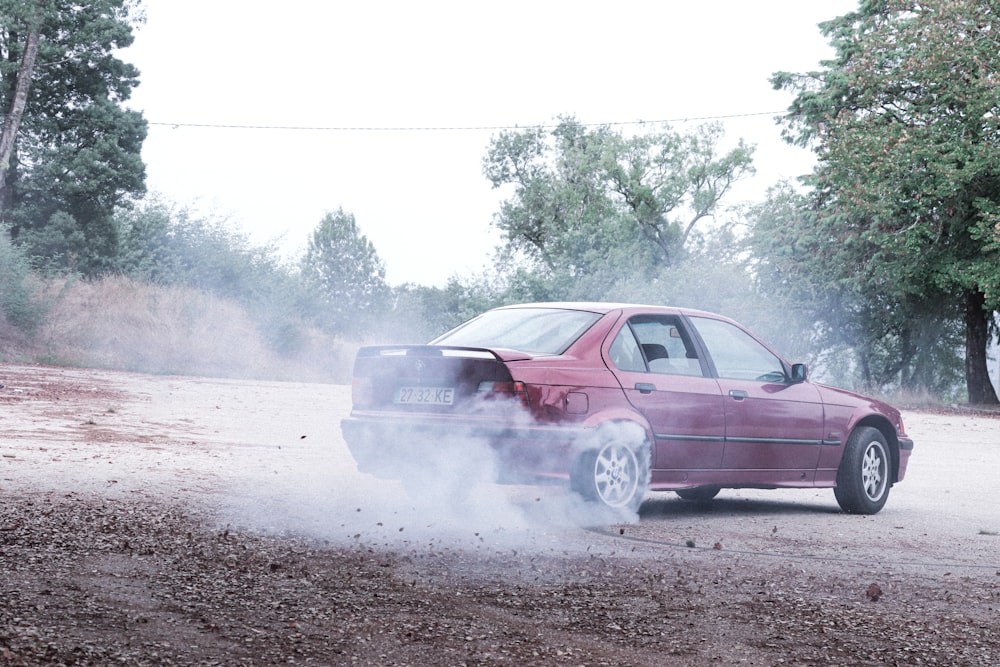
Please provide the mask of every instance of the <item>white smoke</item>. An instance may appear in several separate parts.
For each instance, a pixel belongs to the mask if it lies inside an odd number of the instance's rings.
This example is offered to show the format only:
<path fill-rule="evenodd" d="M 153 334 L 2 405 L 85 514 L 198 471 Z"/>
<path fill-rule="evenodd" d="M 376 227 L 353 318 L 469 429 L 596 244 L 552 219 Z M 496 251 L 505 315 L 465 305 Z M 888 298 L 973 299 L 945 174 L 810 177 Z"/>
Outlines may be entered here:
<path fill-rule="evenodd" d="M 454 548 L 520 549 L 554 547 L 561 543 L 559 535 L 584 527 L 632 522 L 639 518 L 634 510 L 614 510 L 583 499 L 562 482 L 545 485 L 496 484 L 496 456 L 487 442 L 468 435 L 422 450 L 412 474 L 404 481 L 383 479 L 358 471 L 343 442 L 329 443 L 303 441 L 295 448 L 261 448 L 254 462 L 245 461 L 239 475 L 232 479 L 218 517 L 226 524 L 267 533 L 294 534 L 338 545 L 361 545 L 422 549 L 446 546 Z"/>

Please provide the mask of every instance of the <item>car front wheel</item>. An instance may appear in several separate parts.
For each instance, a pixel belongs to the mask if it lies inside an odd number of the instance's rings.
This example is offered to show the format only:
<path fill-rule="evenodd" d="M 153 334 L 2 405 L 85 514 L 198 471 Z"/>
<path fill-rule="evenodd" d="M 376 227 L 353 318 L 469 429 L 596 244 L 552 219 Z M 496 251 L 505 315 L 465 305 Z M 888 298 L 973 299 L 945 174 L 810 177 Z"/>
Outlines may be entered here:
<path fill-rule="evenodd" d="M 600 428 L 597 434 L 597 446 L 585 450 L 579 457 L 571 475 L 571 487 L 587 500 L 614 509 L 638 510 L 649 484 L 650 464 L 650 450 L 643 429 L 636 424 L 624 423 L 607 425 Z"/>
<path fill-rule="evenodd" d="M 837 485 L 834 490 L 835 496 L 842 510 L 848 513 L 861 514 L 875 514 L 883 508 L 887 500 L 891 483 L 891 458 L 885 437 L 879 430 L 871 427 L 862 427 L 855 430 L 848 439 L 837 475 Z"/>

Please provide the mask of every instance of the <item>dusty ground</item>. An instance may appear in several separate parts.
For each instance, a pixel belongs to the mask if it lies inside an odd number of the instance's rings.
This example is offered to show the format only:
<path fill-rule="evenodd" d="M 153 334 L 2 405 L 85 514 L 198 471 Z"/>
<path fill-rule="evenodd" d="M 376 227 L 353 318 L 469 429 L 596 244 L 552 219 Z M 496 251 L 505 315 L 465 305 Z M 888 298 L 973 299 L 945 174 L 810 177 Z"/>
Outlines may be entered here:
<path fill-rule="evenodd" d="M 1000 516 L 995 504 L 996 474 L 1000 458 L 1000 420 L 963 414 L 906 413 L 909 431 L 917 443 L 909 478 L 893 489 L 887 508 L 874 518 L 841 515 L 830 491 L 725 492 L 711 504 L 688 504 L 669 494 L 652 495 L 634 523 L 589 526 L 560 489 L 480 486 L 459 506 L 414 502 L 399 487 L 357 474 L 340 438 L 337 421 L 349 410 L 349 388 L 343 386 L 223 381 L 0 365 L 0 610 L 0 665 L 267 665 L 271 664 L 388 665 L 994 665 L 1000 663 Z"/>

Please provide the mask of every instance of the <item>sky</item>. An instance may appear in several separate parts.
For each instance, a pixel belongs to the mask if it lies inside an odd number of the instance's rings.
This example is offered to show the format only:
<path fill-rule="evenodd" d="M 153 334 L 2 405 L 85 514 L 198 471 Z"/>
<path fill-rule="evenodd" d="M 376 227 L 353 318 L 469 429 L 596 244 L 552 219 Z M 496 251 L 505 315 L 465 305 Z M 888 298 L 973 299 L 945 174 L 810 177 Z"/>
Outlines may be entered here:
<path fill-rule="evenodd" d="M 385 263 L 387 282 L 442 286 L 452 276 L 466 277 L 492 270 L 490 258 L 501 239 L 490 220 L 509 191 L 495 190 L 481 172 L 489 140 L 506 128 L 553 124 L 564 114 L 588 124 L 670 121 L 674 130 L 689 131 L 712 117 L 724 122 L 727 146 L 741 138 L 755 146 L 757 175 L 737 188 L 729 202 L 761 200 L 768 186 L 809 172 L 813 161 L 809 151 L 784 144 L 772 113 L 785 111 L 792 96 L 772 89 L 767 79 L 776 71 L 809 71 L 833 53 L 816 24 L 857 8 L 857 0 L 741 0 L 576 2 L 551 0 L 489 2 L 292 0 L 255 6 L 240 0 L 145 0 L 146 19 L 121 57 L 140 69 L 140 82 L 127 106 L 141 110 L 151 127 L 143 149 L 148 189 L 166 200 L 227 221 L 257 244 L 275 242 L 287 258 L 299 258 L 324 214 L 341 209 L 352 214 Z"/>

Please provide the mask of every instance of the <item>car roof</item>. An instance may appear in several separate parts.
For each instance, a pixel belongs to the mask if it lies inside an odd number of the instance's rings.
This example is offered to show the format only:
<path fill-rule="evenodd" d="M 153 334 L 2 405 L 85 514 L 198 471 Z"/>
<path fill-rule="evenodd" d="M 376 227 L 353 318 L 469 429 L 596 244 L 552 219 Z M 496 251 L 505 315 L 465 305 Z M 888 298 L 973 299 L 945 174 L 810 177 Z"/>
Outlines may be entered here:
<path fill-rule="evenodd" d="M 628 303 L 572 301 L 570 302 L 537 302 L 518 304 L 513 304 L 496 308 L 496 310 L 524 308 L 547 308 L 585 311 L 603 314 L 616 310 L 623 310 L 629 315 L 640 313 L 680 314 L 691 315 L 701 315 L 729 319 L 711 312 L 694 309 L 671 306 L 658 306 Z"/>

